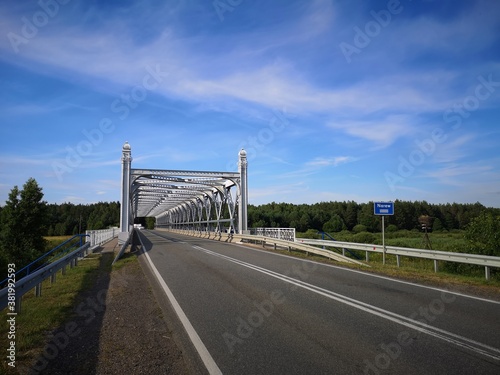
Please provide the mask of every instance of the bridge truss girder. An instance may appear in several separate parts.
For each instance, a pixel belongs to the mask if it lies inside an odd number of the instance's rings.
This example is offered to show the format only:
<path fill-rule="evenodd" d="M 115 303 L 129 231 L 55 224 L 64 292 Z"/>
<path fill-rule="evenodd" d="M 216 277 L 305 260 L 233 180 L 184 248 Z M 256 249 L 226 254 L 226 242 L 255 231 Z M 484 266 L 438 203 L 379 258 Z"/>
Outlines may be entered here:
<path fill-rule="evenodd" d="M 124 237 L 131 229 L 135 217 L 155 217 L 157 227 L 177 229 L 191 229 L 199 231 L 221 232 L 225 230 L 241 233 L 247 231 L 247 206 L 248 202 L 247 173 L 247 160 L 245 150 L 240 150 L 239 157 L 239 172 L 222 172 L 148 169 L 131 169 L 132 160 L 130 144 L 125 143 L 122 150 L 122 192 L 121 231 Z"/>

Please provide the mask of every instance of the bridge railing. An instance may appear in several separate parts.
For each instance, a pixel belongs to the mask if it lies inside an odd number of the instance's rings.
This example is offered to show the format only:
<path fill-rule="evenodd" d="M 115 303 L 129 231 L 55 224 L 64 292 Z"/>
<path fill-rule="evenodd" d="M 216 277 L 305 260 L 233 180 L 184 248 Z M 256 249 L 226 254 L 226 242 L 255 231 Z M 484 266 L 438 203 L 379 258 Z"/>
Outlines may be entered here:
<path fill-rule="evenodd" d="M 295 234 L 296 234 L 295 228 L 251 228 L 249 233 L 253 235 L 269 237 L 277 239 L 281 239 L 294 242 L 296 238 Z"/>
<path fill-rule="evenodd" d="M 87 230 L 86 233 L 87 237 L 87 241 L 90 245 L 91 248 L 97 246 L 101 245 L 106 242 L 107 242 L 114 238 L 118 236 L 119 228 L 115 227 L 110 229 L 98 230 Z"/>

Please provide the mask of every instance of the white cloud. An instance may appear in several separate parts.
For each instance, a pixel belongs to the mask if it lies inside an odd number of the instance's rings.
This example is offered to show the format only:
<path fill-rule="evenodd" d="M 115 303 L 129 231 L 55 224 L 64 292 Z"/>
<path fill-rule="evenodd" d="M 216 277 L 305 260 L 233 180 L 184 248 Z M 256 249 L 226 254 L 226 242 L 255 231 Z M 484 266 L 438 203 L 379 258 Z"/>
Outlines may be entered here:
<path fill-rule="evenodd" d="M 392 115 L 383 120 L 345 121 L 332 122 L 328 125 L 332 128 L 339 130 L 353 137 L 359 138 L 370 142 L 375 149 L 387 147 L 394 143 L 398 139 L 415 133 L 415 125 L 411 117 L 400 115 Z"/>
<path fill-rule="evenodd" d="M 495 167 L 492 165 L 485 164 L 481 162 L 465 163 L 450 163 L 444 166 L 441 166 L 431 171 L 422 171 L 421 176 L 425 178 L 429 178 L 443 185 L 450 185 L 464 187 L 486 180 L 498 180 L 500 176 L 499 172 L 495 172 Z"/>
<path fill-rule="evenodd" d="M 306 166 L 317 167 L 321 168 L 322 167 L 330 167 L 328 166 L 336 167 L 342 164 L 352 162 L 357 160 L 358 159 L 350 156 L 335 156 L 337 157 L 328 158 L 324 158 L 320 157 L 316 158 L 313 160 L 305 163 Z"/>
<path fill-rule="evenodd" d="M 146 74 L 146 66 L 159 66 L 161 71 L 169 74 L 155 91 L 169 97 L 176 97 L 195 102 L 206 101 L 224 104 L 228 99 L 252 103 L 269 108 L 287 107 L 297 113 L 320 112 L 334 114 L 341 113 L 353 115 L 368 114 L 380 111 L 398 111 L 411 112 L 435 110 L 442 107 L 427 86 L 422 87 L 421 78 L 411 75 L 393 74 L 359 83 L 354 82 L 348 86 L 317 87 L 310 82 L 293 62 L 284 56 L 273 61 L 254 59 L 251 65 L 245 53 L 256 46 L 250 45 L 236 54 L 230 49 L 206 58 L 206 50 L 198 50 L 196 41 L 185 40 L 181 42 L 172 30 L 165 32 L 159 37 L 143 45 L 137 45 L 127 35 L 122 22 L 111 20 L 104 30 L 80 30 L 75 28 L 63 34 L 41 34 L 32 41 L 23 56 L 37 66 L 38 71 L 65 77 L 69 80 L 82 79 L 82 83 L 93 85 L 96 90 L 105 90 L 108 85 L 139 85 Z M 316 1 L 310 12 L 304 15 L 301 21 L 306 24 L 315 23 L 320 33 L 334 15 L 328 2 Z M 289 47 L 298 42 L 284 33 L 272 38 L 275 43 L 280 41 Z M 10 48 L 4 40 L 2 47 L 6 52 Z M 217 64 L 225 60 L 224 68 Z M 232 39 L 237 40 L 242 35 L 235 35 Z"/>
<path fill-rule="evenodd" d="M 434 154 L 434 161 L 437 163 L 454 163 L 460 160 L 468 157 L 470 153 L 475 147 L 475 143 L 477 136 L 473 134 L 464 134 L 455 138 L 454 139 L 455 134 L 451 134 L 447 135 L 447 139 L 444 143 L 436 144 L 436 150 Z"/>

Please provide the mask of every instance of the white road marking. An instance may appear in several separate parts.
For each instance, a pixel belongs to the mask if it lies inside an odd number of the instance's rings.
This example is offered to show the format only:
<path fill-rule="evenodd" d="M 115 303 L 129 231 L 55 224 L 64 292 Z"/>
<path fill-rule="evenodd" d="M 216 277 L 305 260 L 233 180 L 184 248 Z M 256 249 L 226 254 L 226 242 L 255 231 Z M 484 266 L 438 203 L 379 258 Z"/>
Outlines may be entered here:
<path fill-rule="evenodd" d="M 143 253 L 146 257 L 152 270 L 161 286 L 165 292 L 173 307 L 183 326 L 196 349 L 209 373 L 214 375 L 223 374 L 192 325 L 170 289 L 167 285 L 154 265 L 147 251 L 143 251 Z M 139 238 L 143 250 L 144 246 L 139 235 Z"/>
<path fill-rule="evenodd" d="M 413 286 L 421 288 L 443 292 L 463 297 L 477 300 L 490 303 L 500 304 L 500 301 L 493 300 L 470 295 L 465 294 L 449 290 L 415 283 L 401 280 L 385 276 L 375 274 L 352 269 L 314 261 L 295 257 L 293 256 L 266 251 L 239 244 L 233 244 L 239 247 L 258 252 L 263 252 L 267 254 L 298 260 L 305 262 L 313 263 L 318 265 L 337 269 L 343 271 L 347 272 L 351 272 L 361 274 L 365 276 L 377 278 L 399 283 Z"/>
<path fill-rule="evenodd" d="M 456 345 L 486 356 L 496 360 L 500 360 L 500 350 L 490 346 L 438 328 L 380 308 L 345 296 L 311 284 L 290 277 L 249 263 L 212 251 L 196 245 L 191 245 L 195 249 L 201 251 L 207 254 L 221 258 L 231 262 L 295 285 L 318 294 L 382 318 L 443 340 Z"/>

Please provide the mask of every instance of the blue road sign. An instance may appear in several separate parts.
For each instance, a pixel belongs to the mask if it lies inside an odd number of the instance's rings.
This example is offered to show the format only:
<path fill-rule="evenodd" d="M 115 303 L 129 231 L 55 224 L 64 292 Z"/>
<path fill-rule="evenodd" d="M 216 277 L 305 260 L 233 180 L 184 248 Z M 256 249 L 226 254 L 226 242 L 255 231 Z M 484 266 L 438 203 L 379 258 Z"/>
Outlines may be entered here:
<path fill-rule="evenodd" d="M 394 202 L 374 202 L 374 214 L 377 215 L 394 215 Z"/>

